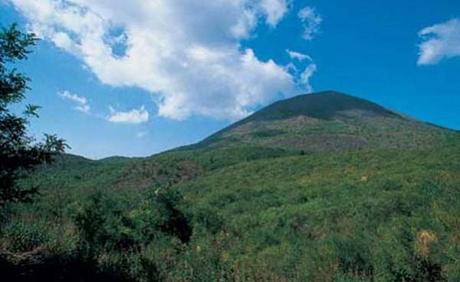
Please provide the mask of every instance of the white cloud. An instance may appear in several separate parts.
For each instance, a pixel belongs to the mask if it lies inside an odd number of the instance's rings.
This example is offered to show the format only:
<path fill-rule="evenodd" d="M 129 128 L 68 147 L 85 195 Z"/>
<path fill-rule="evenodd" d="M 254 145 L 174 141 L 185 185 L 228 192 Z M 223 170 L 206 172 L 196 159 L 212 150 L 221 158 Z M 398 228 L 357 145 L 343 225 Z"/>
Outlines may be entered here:
<path fill-rule="evenodd" d="M 271 26 L 275 27 L 278 23 L 284 16 L 288 10 L 288 6 L 287 5 L 286 0 L 261 0 L 260 4 L 263 11 L 266 16 L 266 22 Z"/>
<path fill-rule="evenodd" d="M 102 83 L 117 87 L 138 87 L 150 92 L 159 109 L 158 115 L 175 119 L 183 119 L 193 115 L 202 115 L 217 118 L 239 118 L 245 116 L 255 106 L 266 104 L 281 94 L 286 97 L 294 95 L 303 85 L 296 85 L 297 80 L 286 67 L 279 65 L 272 60 L 263 61 L 257 58 L 252 49 L 241 47 L 240 41 L 251 36 L 262 18 L 269 26 L 274 26 L 283 18 L 288 8 L 285 0 L 222 0 L 204 1 L 158 0 L 154 1 L 136 0 L 127 1 L 123 0 L 10 0 L 28 20 L 32 29 L 40 36 L 52 41 L 55 45 L 80 58 Z M 320 18 L 313 13 L 310 17 L 304 12 L 298 14 L 307 23 L 311 21 L 310 29 L 316 29 Z M 121 54 L 115 49 L 121 44 L 123 48 Z"/>
<path fill-rule="evenodd" d="M 303 33 L 302 35 L 304 39 L 308 41 L 313 39 L 314 37 L 319 31 L 322 20 L 321 16 L 316 12 L 314 8 L 306 6 L 298 12 L 298 16 L 301 21 L 303 25 Z"/>
<path fill-rule="evenodd" d="M 309 55 L 294 51 L 287 49 L 286 51 L 290 58 L 294 60 L 304 61 L 306 59 L 310 61 L 312 61 L 312 59 Z"/>
<path fill-rule="evenodd" d="M 419 36 L 424 40 L 419 46 L 420 49 L 418 61 L 418 65 L 424 65 L 435 64 L 446 58 L 450 58 L 460 56 L 460 19 L 453 19 L 446 22 L 434 25 L 423 29 L 419 32 Z"/>
<path fill-rule="evenodd" d="M 317 65 L 313 61 L 313 60 L 309 55 L 302 53 L 286 49 L 287 54 L 288 54 L 292 61 L 286 66 L 295 76 L 297 85 L 301 86 L 302 91 L 309 93 L 313 92 L 313 88 L 311 86 L 310 80 L 311 78 L 317 70 Z M 309 63 L 305 66 L 305 60 Z M 298 70 L 303 68 L 299 66 L 304 66 L 302 71 Z"/>
<path fill-rule="evenodd" d="M 307 93 L 311 93 L 313 90 L 310 83 L 310 79 L 313 75 L 316 72 L 317 68 L 316 64 L 312 63 L 308 65 L 300 75 L 299 82 L 300 84 L 304 86 L 304 88 Z"/>
<path fill-rule="evenodd" d="M 144 123 L 148 121 L 149 119 L 149 114 L 147 110 L 146 110 L 144 106 L 140 106 L 142 107 L 138 109 L 133 109 L 129 111 L 125 112 L 120 111 L 116 111 L 111 107 L 109 108 L 111 113 L 110 114 L 107 118 L 108 121 L 115 123 L 124 123 L 135 124 Z"/>
<path fill-rule="evenodd" d="M 64 99 L 71 101 L 77 105 L 73 108 L 76 110 L 87 114 L 90 112 L 90 106 L 86 97 L 82 96 L 78 96 L 77 94 L 72 94 L 70 91 L 66 90 L 65 91 L 59 92 L 58 93 L 59 96 Z"/>

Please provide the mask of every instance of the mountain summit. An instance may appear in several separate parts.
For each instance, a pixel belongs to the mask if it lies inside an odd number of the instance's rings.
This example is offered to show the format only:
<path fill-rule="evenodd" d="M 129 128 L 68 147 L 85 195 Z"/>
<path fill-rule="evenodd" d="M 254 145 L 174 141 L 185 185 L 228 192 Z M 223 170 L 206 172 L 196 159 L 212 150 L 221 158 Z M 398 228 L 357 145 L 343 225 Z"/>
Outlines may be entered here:
<path fill-rule="evenodd" d="M 360 111 L 383 116 L 395 116 L 396 114 L 372 102 L 335 91 L 325 91 L 316 93 L 299 95 L 289 99 L 278 101 L 264 108 L 242 121 L 243 124 L 248 121 L 261 120 L 271 120 L 284 119 L 301 115 L 319 119 L 332 119 L 344 112 L 351 111 Z"/>
<path fill-rule="evenodd" d="M 448 135 L 450 131 L 403 116 L 374 103 L 363 99 L 333 91 L 327 91 L 311 94 L 301 95 L 274 103 L 220 131 L 201 142 L 196 146 L 215 147 L 240 146 L 244 145 L 310 151 L 319 151 L 342 150 L 369 148 L 413 148 L 436 144 Z"/>

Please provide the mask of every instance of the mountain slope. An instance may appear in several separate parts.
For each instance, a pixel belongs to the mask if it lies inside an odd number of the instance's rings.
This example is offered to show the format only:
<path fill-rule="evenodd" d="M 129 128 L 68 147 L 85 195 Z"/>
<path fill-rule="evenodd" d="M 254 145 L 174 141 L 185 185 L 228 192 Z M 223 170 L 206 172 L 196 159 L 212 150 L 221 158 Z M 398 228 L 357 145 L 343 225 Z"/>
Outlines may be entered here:
<path fill-rule="evenodd" d="M 195 147 L 223 147 L 247 145 L 307 151 L 331 151 L 370 148 L 412 148 L 430 146 L 441 143 L 451 132 L 432 125 L 414 120 L 391 111 L 371 102 L 341 93 L 330 91 L 313 94 L 297 96 L 287 100 L 279 101 L 220 131 L 194 146 Z"/>

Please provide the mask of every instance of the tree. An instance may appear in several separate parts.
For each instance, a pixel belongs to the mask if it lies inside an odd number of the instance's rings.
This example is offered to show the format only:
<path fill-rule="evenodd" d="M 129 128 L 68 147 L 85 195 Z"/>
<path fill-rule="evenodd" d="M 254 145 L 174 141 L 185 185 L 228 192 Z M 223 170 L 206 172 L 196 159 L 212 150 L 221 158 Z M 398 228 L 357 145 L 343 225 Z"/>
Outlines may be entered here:
<path fill-rule="evenodd" d="M 35 45 L 37 40 L 34 34 L 21 32 L 14 23 L 11 27 L 0 30 L 0 208 L 8 203 L 30 201 L 32 196 L 37 193 L 37 187 L 25 189 L 18 186 L 18 181 L 26 173 L 38 165 L 52 161 L 53 155 L 63 152 L 67 146 L 64 140 L 54 135 L 45 134 L 44 141 L 38 142 L 27 132 L 30 118 L 39 116 L 37 112 L 40 107 L 33 105 L 26 105 L 22 114 L 17 114 L 10 109 L 11 105 L 19 103 L 25 98 L 25 94 L 28 89 L 29 78 L 12 66 L 18 62 L 26 59 L 30 52 L 29 48 Z"/>

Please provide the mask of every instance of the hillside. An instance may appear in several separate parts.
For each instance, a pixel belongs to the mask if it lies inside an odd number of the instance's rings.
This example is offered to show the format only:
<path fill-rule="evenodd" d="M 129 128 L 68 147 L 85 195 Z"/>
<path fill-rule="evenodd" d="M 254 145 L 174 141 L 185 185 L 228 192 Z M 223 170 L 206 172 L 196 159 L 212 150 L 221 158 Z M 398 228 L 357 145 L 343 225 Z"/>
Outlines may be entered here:
<path fill-rule="evenodd" d="M 374 148 L 414 148 L 430 146 L 441 143 L 449 132 L 435 126 L 414 120 L 391 111 L 371 102 L 341 93 L 329 91 L 307 95 L 300 95 L 287 100 L 279 101 L 230 126 L 213 135 L 196 145 L 201 146 L 222 147 L 248 145 L 256 145 L 264 147 L 303 150 L 308 151 L 323 151 Z"/>
<path fill-rule="evenodd" d="M 24 186 L 40 185 L 41 196 L 33 203 L 14 207 L 11 222 L 3 226 L 0 236 L 0 264 L 2 273 L 25 280 L 32 276 L 77 281 L 282 281 L 460 281 L 460 202 L 460 136 L 458 132 L 418 121 L 365 100 L 335 92 L 323 92 L 279 101 L 220 131 L 199 143 L 145 158 L 112 158 L 96 161 L 68 155 L 60 157 L 54 165 L 40 168 L 24 182 Z M 30 259 L 36 253 L 41 259 Z"/>

